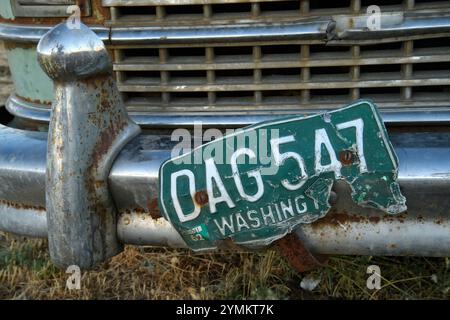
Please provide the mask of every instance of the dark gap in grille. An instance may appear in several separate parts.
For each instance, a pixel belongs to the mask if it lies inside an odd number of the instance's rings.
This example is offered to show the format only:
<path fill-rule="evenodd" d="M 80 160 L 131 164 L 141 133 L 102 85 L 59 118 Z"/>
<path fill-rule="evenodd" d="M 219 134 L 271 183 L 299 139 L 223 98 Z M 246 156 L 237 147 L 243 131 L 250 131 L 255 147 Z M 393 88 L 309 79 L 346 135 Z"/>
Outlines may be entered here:
<path fill-rule="evenodd" d="M 174 6 L 165 6 L 165 11 L 167 15 L 192 14 L 199 14 L 203 15 L 203 6 L 201 5 L 185 5 L 181 6 L 177 5 L 172 5 Z"/>
<path fill-rule="evenodd" d="M 159 82 L 160 76 L 160 72 L 158 71 L 128 71 L 124 72 L 126 79 L 132 79 L 130 78 L 137 79 L 152 79 L 154 82 L 156 78 Z"/>
<path fill-rule="evenodd" d="M 307 59 L 319 59 L 323 60 L 339 58 L 350 58 L 351 56 L 350 47 L 346 46 L 335 46 L 315 45 L 311 45 L 309 49 L 309 56 L 310 57 L 306 56 Z"/>
<path fill-rule="evenodd" d="M 272 76 L 279 76 L 292 75 L 296 75 L 300 76 L 301 70 L 300 68 L 279 68 L 275 69 L 263 69 L 262 71 L 262 75 L 263 77 Z"/>
<path fill-rule="evenodd" d="M 215 47 L 214 50 L 215 55 L 252 55 L 252 47 L 247 47 L 243 46 L 245 47 Z"/>
<path fill-rule="evenodd" d="M 145 98 L 160 99 L 161 95 L 161 93 L 159 92 L 135 92 L 131 93 L 127 92 L 124 92 L 125 98 L 125 99 L 134 98 Z"/>
<path fill-rule="evenodd" d="M 215 73 L 216 77 L 215 82 L 219 84 L 226 85 L 231 85 L 241 83 L 249 83 L 253 81 L 253 70 L 243 69 L 239 70 L 217 70 Z M 233 92 L 230 93 L 233 94 Z"/>
<path fill-rule="evenodd" d="M 450 99 L 450 86 L 445 86 L 439 85 L 441 86 L 424 86 L 412 87 L 412 97 L 417 101 L 430 101 L 428 102 L 443 101 L 448 102 Z"/>
<path fill-rule="evenodd" d="M 216 76 L 217 78 L 222 77 L 252 77 L 253 75 L 253 70 L 250 70 L 242 69 L 240 70 L 216 70 Z"/>
<path fill-rule="evenodd" d="M 349 52 L 350 48 L 351 47 L 345 46 L 335 46 L 317 45 L 310 45 L 309 50 L 311 54 L 318 53 L 338 52 Z"/>
<path fill-rule="evenodd" d="M 371 0 L 361 0 L 361 8 L 365 8 L 372 5 L 376 5 L 380 7 L 386 6 L 403 5 L 404 0 L 379 0 L 375 1 Z"/>
<path fill-rule="evenodd" d="M 336 89 L 317 89 L 311 90 L 311 95 L 314 96 L 333 95 L 346 95 L 349 93 L 349 89 L 343 88 L 340 88 Z"/>
<path fill-rule="evenodd" d="M 336 67 L 318 67 L 310 68 L 310 71 L 311 75 L 325 75 L 330 74 L 328 75 L 337 74 L 345 74 L 349 72 L 349 67 L 342 66 L 338 66 Z"/>
<path fill-rule="evenodd" d="M 171 77 L 173 78 L 177 77 L 178 78 L 189 78 L 202 77 L 206 77 L 206 71 L 202 70 L 189 70 L 187 71 L 171 71 Z"/>
<path fill-rule="evenodd" d="M 301 92 L 300 90 L 278 90 L 276 91 L 271 90 L 267 91 L 263 91 L 262 93 L 262 97 L 265 102 L 275 104 L 285 102 L 295 103 L 299 103 L 300 102 Z"/>
<path fill-rule="evenodd" d="M 300 10 L 300 5 L 299 1 L 283 1 L 279 2 L 262 2 L 260 3 L 260 7 L 261 11 L 279 11 L 296 10 Z"/>
<path fill-rule="evenodd" d="M 279 107 L 281 103 L 282 104 L 293 104 L 297 105 L 301 104 L 301 90 L 281 90 L 277 91 L 262 91 L 262 99 L 263 103 L 267 105 L 271 105 Z"/>
<path fill-rule="evenodd" d="M 172 92 L 171 95 L 171 97 L 176 98 L 205 98 L 207 97 L 207 93 L 205 92 Z"/>
<path fill-rule="evenodd" d="M 432 38 L 426 39 L 414 40 L 414 48 L 425 48 L 444 47 L 450 47 L 450 37 L 443 37 L 441 38 Z"/>
<path fill-rule="evenodd" d="M 168 51 L 169 56 L 174 57 L 181 57 L 194 56 L 205 56 L 205 48 L 199 47 L 183 47 L 179 48 L 169 48 Z"/>
<path fill-rule="evenodd" d="M 372 95 L 385 95 L 383 94 L 399 95 L 400 93 L 400 88 L 398 87 L 392 87 L 387 84 L 385 85 L 387 86 L 383 87 L 362 88 L 359 89 L 361 98 L 371 98 Z"/>
<path fill-rule="evenodd" d="M 159 92 L 135 92 L 131 93 L 127 92 L 123 92 L 123 99 L 127 104 L 133 103 L 133 104 L 146 106 L 150 104 L 151 105 L 160 105 L 161 103 L 161 93 Z"/>
<path fill-rule="evenodd" d="M 207 93 L 205 92 L 172 92 L 170 95 L 171 101 L 172 103 L 180 105 L 192 104 L 197 105 L 206 105 L 207 103 Z"/>
<path fill-rule="evenodd" d="M 320 9 L 340 8 L 346 8 L 350 7 L 350 0 L 340 0 L 326 1 L 322 1 L 318 0 L 320 1 L 310 1 L 309 4 L 311 10 Z"/>
<path fill-rule="evenodd" d="M 395 42 L 391 43 L 388 43 L 368 45 L 360 46 L 360 56 L 363 58 L 377 58 L 393 56 L 404 56 L 403 42 Z"/>
<path fill-rule="evenodd" d="M 224 107 L 229 106 L 234 104 L 237 105 L 253 105 L 254 103 L 254 92 L 252 91 L 242 91 L 230 92 L 224 91 L 226 92 L 216 92 L 216 104 L 219 105 L 223 105 Z"/>
<path fill-rule="evenodd" d="M 413 92 L 418 93 L 450 93 L 450 86 L 420 86 L 416 87 L 413 87 Z"/>
<path fill-rule="evenodd" d="M 418 9 L 422 9 L 441 8 L 445 6 L 447 9 L 450 3 L 448 1 L 430 0 L 415 0 L 415 8 Z"/>
<path fill-rule="evenodd" d="M 379 64 L 377 65 L 364 65 L 360 66 L 360 72 L 361 74 L 368 73 L 387 73 L 400 72 L 401 70 L 401 65 L 397 64 Z"/>
<path fill-rule="evenodd" d="M 389 43 L 385 43 L 368 45 L 361 46 L 360 49 L 361 52 L 366 51 L 374 51 L 383 50 L 381 51 L 388 50 L 401 50 L 402 48 L 403 42 L 393 42 Z"/>
<path fill-rule="evenodd" d="M 253 98 L 253 91 L 239 91 L 233 92 L 225 91 L 223 92 L 216 92 L 217 99 L 218 98 L 233 98 L 237 97 L 238 98 L 245 97 L 249 97 Z"/>
<path fill-rule="evenodd" d="M 158 49 L 151 48 L 147 48 L 145 49 L 127 49 L 123 50 L 123 53 L 124 57 L 158 57 L 159 55 Z"/>
<path fill-rule="evenodd" d="M 300 45 L 269 45 L 265 46 L 261 46 L 261 51 L 263 55 L 268 54 L 299 54 L 300 52 Z"/>
<path fill-rule="evenodd" d="M 414 68 L 414 72 L 419 71 L 450 71 L 450 62 L 448 61 L 446 62 L 426 63 L 419 64 L 415 64 L 413 70 Z"/>
<path fill-rule="evenodd" d="M 437 0 L 415 0 L 416 5 L 417 4 L 424 3 L 435 3 L 444 2 L 448 2 L 448 0 L 439 0 L 441 1 Z"/>
<path fill-rule="evenodd" d="M 344 88 L 341 88 L 337 89 L 318 89 L 310 90 L 310 99 L 313 101 L 319 101 L 317 102 L 324 101 L 329 102 L 331 98 L 335 103 L 338 102 L 340 103 L 344 101 L 347 101 L 349 96 L 349 89 Z"/>
<path fill-rule="evenodd" d="M 137 7 L 129 6 L 130 7 L 126 6 L 122 7 L 117 7 L 118 11 L 119 18 L 125 18 L 130 15 L 130 18 L 134 18 L 137 16 L 141 16 L 156 15 L 156 8 L 153 6 L 135 6 Z"/>
<path fill-rule="evenodd" d="M 236 3 L 232 4 L 226 3 L 224 4 L 216 4 L 212 6 L 213 13 L 221 14 L 222 13 L 250 13 L 251 11 L 251 3 Z"/>
<path fill-rule="evenodd" d="M 170 74 L 170 83 L 172 84 L 183 85 L 202 85 L 206 83 L 206 71 L 202 70 L 194 70 L 190 71 L 171 71 Z"/>
<path fill-rule="evenodd" d="M 264 91 L 262 92 L 263 98 L 267 98 L 280 97 L 300 97 L 301 92 L 298 90 L 282 90 L 276 91 L 270 90 L 268 91 Z"/>

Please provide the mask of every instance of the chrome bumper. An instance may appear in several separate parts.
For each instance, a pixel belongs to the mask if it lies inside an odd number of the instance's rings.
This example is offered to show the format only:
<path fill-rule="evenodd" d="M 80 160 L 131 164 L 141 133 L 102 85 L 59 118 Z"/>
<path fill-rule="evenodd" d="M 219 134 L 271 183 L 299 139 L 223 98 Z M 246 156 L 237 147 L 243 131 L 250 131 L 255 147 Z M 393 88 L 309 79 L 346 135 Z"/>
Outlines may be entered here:
<path fill-rule="evenodd" d="M 336 191 L 338 198 L 333 213 L 313 224 L 303 226 L 296 231 L 307 247 L 314 252 L 325 254 L 450 256 L 450 131 L 440 132 L 391 132 L 390 137 L 399 158 L 399 182 L 408 204 L 408 213 L 398 216 L 387 216 L 376 211 L 357 207 L 350 199 L 345 185 L 338 185 Z M 158 191 L 158 170 L 161 163 L 170 156 L 170 138 L 153 135 L 140 135 L 129 142 L 116 159 L 109 175 L 110 191 L 119 212 L 117 231 L 120 242 L 128 244 L 158 246 L 185 247 L 183 240 L 167 221 L 160 217 L 156 202 Z M 47 237 L 47 228 L 45 205 L 45 178 L 47 133 L 24 131 L 0 126 L 0 230 L 35 237 Z"/>

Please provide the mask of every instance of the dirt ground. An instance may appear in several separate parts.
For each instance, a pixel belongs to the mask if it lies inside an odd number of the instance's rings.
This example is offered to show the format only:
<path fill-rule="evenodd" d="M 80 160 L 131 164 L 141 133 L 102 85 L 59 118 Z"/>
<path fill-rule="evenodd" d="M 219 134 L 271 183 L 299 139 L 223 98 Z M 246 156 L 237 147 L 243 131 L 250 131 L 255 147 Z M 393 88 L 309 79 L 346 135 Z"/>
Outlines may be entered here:
<path fill-rule="evenodd" d="M 330 258 L 326 267 L 308 273 L 300 274 L 292 270 L 281 256 L 274 249 L 259 253 L 221 251 L 208 254 L 195 254 L 187 250 L 127 246 L 124 252 L 90 271 L 82 273 L 80 289 L 68 289 L 66 283 L 70 275 L 63 270 L 58 270 L 49 260 L 47 242 L 43 240 L 33 240 L 0 233 L 0 299 L 217 299 L 432 299 L 450 299 L 450 262 L 448 258 L 379 257 L 361 256 L 335 256 Z M 369 289 L 366 284 L 368 279 L 367 268 L 372 265 L 379 265 L 381 276 L 380 289 Z"/>
<path fill-rule="evenodd" d="M 450 299 L 450 258 L 438 258 L 337 256 L 331 257 L 326 267 L 306 274 L 300 274 L 292 270 L 285 261 L 276 251 L 270 250 L 258 253 L 221 251 L 209 254 L 195 254 L 186 250 L 134 247 L 128 245 L 123 253 L 91 271 L 82 273 L 80 289 L 69 290 L 65 285 L 69 275 L 63 270 L 59 270 L 50 262 L 46 240 L 29 239 L 0 232 L 0 299 L 306 299 Z M 4 103 L 11 89 L 11 83 L 4 54 L 0 49 L 0 103 Z M 371 265 L 380 266 L 381 276 L 381 288 L 372 290 L 367 287 L 367 268 Z"/>

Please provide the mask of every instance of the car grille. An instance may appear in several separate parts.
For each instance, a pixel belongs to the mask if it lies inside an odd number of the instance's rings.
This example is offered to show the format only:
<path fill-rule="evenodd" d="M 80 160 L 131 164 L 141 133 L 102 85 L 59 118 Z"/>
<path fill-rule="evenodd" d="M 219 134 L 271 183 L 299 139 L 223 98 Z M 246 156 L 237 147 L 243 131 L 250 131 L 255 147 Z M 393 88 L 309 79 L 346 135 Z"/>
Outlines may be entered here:
<path fill-rule="evenodd" d="M 432 110 L 450 110 L 450 38 L 448 34 L 423 35 L 419 34 L 386 40 L 380 38 L 371 40 L 370 36 L 365 36 L 367 41 L 332 41 L 326 38 L 301 40 L 286 38 L 259 41 L 257 37 L 249 41 L 193 41 L 183 42 L 182 38 L 173 43 L 128 43 L 113 45 L 114 65 L 120 90 L 131 113 L 138 114 L 197 116 L 206 115 L 230 115 L 234 116 L 263 115 L 308 113 L 332 109 L 360 98 L 372 98 L 385 113 L 412 112 L 424 114 Z M 154 27 L 177 27 L 208 28 L 219 25 L 252 25 L 263 26 L 286 22 L 316 21 L 322 19 L 365 14 L 370 0 L 307 1 L 193 0 L 103 0 L 103 5 L 110 7 L 112 20 L 107 23 L 113 28 Z M 450 17 L 450 1 L 376 1 L 383 14 L 400 15 L 408 17 Z"/>

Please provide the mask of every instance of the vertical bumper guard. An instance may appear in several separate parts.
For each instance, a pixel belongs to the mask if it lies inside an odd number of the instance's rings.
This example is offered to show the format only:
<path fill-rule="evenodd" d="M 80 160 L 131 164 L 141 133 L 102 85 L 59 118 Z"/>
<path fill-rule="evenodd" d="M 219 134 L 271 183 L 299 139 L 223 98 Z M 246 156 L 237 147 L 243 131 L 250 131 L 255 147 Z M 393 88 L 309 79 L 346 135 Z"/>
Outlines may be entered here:
<path fill-rule="evenodd" d="M 111 62 L 104 44 L 89 28 L 82 24 L 79 29 L 73 29 L 62 22 L 43 36 L 38 46 L 38 59 L 41 66 L 54 83 L 54 99 L 48 138 L 46 177 L 46 200 L 48 233 L 50 254 L 54 263 L 59 266 L 77 265 L 82 268 L 89 268 L 121 251 L 122 247 L 117 237 L 117 211 L 108 188 L 108 175 L 113 162 L 120 151 L 131 139 L 140 133 L 140 127 L 132 122 L 128 116 L 113 77 Z"/>

